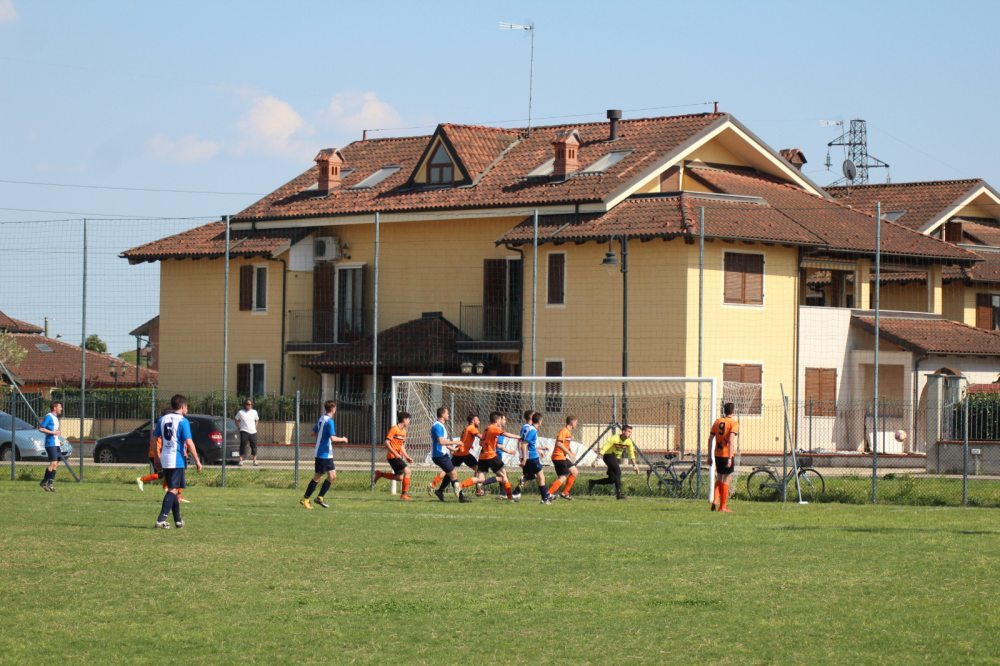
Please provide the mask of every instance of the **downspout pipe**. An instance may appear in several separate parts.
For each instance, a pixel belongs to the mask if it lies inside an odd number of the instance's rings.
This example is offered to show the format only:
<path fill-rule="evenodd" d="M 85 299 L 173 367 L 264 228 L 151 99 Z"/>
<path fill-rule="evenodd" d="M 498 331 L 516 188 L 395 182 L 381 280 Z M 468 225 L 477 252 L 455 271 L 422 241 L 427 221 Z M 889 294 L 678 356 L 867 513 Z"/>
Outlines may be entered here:
<path fill-rule="evenodd" d="M 282 286 L 281 309 L 282 315 L 281 319 L 280 350 L 281 355 L 280 360 L 280 379 L 279 392 L 283 397 L 285 390 L 286 358 L 287 354 L 286 345 L 287 309 L 286 311 L 288 263 L 286 259 L 277 259 L 282 265 Z"/>

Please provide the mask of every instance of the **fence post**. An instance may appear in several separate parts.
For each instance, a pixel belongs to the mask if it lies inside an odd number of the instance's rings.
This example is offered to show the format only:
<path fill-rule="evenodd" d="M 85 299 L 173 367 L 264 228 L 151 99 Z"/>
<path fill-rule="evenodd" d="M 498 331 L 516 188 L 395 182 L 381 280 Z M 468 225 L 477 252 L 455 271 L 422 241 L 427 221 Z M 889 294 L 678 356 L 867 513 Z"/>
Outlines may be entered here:
<path fill-rule="evenodd" d="M 85 408 L 86 364 L 87 366 L 86 335 L 87 287 L 88 257 L 88 228 L 87 219 L 83 218 L 83 224 L 82 251 L 83 249 L 82 270 L 81 331 L 81 389 L 80 414 L 79 421 L 80 425 L 78 441 L 79 449 L 79 482 L 83 482 L 84 466 L 84 457 L 83 452 L 84 446 Z"/>
<path fill-rule="evenodd" d="M 294 486 L 297 490 L 299 486 L 300 431 L 301 413 L 301 394 L 300 390 L 296 390 L 295 399 L 295 423 L 293 431 L 294 444 Z"/>
<path fill-rule="evenodd" d="M 10 456 L 10 478 L 13 482 L 16 476 L 15 467 L 15 461 L 17 456 L 16 437 L 16 420 L 15 411 L 16 403 L 15 392 L 12 387 L 10 394 L 10 401 L 11 429 L 11 444 L 9 452 Z"/>
<path fill-rule="evenodd" d="M 225 218 L 225 247 L 224 270 L 223 327 L 223 357 L 222 362 L 223 377 L 222 388 L 223 392 L 222 401 L 222 441 L 221 468 L 221 486 L 226 488 L 226 473 L 228 433 L 228 356 L 229 334 L 229 277 L 230 267 L 231 233 L 230 217 L 228 214 Z M 253 393 L 252 386 L 249 393 Z M 284 355 L 284 350 L 280 351 Z"/>
<path fill-rule="evenodd" d="M 787 501 L 787 485 L 786 481 L 788 476 L 787 456 L 789 443 L 788 432 L 788 397 L 783 394 L 782 397 L 783 402 L 784 414 L 783 442 L 782 463 L 783 468 L 781 488 L 782 494 L 782 502 Z"/>
<path fill-rule="evenodd" d="M 964 413 L 963 426 L 963 468 L 962 491 L 962 502 L 963 506 L 968 506 L 969 447 L 969 421 L 970 415 L 969 402 L 970 400 L 967 392 L 963 401 L 964 405 L 963 409 Z"/>

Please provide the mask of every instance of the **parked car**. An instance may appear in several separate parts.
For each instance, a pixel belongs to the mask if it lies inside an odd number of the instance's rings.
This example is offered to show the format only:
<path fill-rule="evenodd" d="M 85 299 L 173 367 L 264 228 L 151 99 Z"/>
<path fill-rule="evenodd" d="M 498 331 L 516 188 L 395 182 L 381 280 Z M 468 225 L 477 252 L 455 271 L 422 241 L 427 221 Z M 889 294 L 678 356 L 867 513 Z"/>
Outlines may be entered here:
<path fill-rule="evenodd" d="M 131 432 L 110 435 L 97 440 L 93 454 L 96 463 L 144 463 L 148 461 L 148 452 L 151 422 L 147 421 Z M 193 439 L 201 461 L 206 464 L 220 464 L 223 456 L 222 436 L 223 418 L 209 415 L 188 414 L 187 418 L 191 425 Z M 227 439 L 225 450 L 229 461 L 239 461 L 239 437 L 235 420 L 227 419 Z"/>
<path fill-rule="evenodd" d="M 13 419 L 9 413 L 0 411 L 0 460 L 9 462 L 11 453 L 12 431 L 12 425 L 15 444 L 14 449 L 17 460 L 47 460 L 44 444 L 46 436 L 33 425 L 18 418 Z M 60 446 L 63 456 L 67 457 L 72 454 L 73 448 L 64 438 L 60 438 Z"/>

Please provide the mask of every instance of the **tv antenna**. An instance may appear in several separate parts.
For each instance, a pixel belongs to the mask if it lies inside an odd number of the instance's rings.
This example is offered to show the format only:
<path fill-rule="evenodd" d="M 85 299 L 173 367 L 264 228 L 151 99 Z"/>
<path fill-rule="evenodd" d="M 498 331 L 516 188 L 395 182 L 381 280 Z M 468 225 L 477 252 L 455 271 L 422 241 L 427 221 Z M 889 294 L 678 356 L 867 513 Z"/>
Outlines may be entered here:
<path fill-rule="evenodd" d="M 869 183 L 869 169 L 883 168 L 887 170 L 886 183 L 890 182 L 889 169 L 889 164 L 869 154 L 867 148 L 867 134 L 866 121 L 862 119 L 852 119 L 848 127 L 839 137 L 828 143 L 828 149 L 826 163 L 827 168 L 831 168 L 830 148 L 834 146 L 843 146 L 845 153 L 845 162 L 842 168 L 844 176 L 830 185 L 864 185 Z M 843 126 L 843 121 L 835 122 L 826 121 L 822 124 Z M 850 163 L 853 168 L 849 169 L 846 163 Z"/>
<path fill-rule="evenodd" d="M 527 117 L 527 130 L 530 135 L 531 127 L 532 99 L 533 87 L 533 63 L 534 41 L 534 35 L 535 27 L 534 23 L 523 24 L 504 22 L 500 22 L 498 27 L 502 30 L 517 30 L 529 32 L 530 38 L 529 80 L 528 116 Z"/>

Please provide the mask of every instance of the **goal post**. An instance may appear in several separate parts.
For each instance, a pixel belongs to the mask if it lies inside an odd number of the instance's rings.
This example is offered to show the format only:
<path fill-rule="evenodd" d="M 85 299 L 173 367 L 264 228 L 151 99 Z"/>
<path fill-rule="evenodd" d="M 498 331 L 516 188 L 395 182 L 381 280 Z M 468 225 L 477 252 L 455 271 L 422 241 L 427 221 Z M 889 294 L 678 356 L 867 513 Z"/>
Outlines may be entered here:
<path fill-rule="evenodd" d="M 631 481 L 631 492 L 647 487 L 646 473 L 660 473 L 651 464 L 664 461 L 663 454 L 672 453 L 698 467 L 712 464 L 705 447 L 712 422 L 719 409 L 716 378 L 706 377 L 614 377 L 462 376 L 393 376 L 391 383 L 391 419 L 403 410 L 412 416 L 407 438 L 407 449 L 414 461 L 411 470 L 415 489 L 427 484 L 438 472 L 430 459 L 430 430 L 439 407 L 448 407 L 451 416 L 445 426 L 450 439 L 459 438 L 471 414 L 480 417 L 480 430 L 485 430 L 491 411 L 507 415 L 506 431 L 518 433 L 525 411 L 530 409 L 542 413 L 544 420 L 539 432 L 539 449 L 544 464 L 549 462 L 556 435 L 570 416 L 579 421 L 573 433 L 572 455 L 582 476 L 604 476 L 604 464 L 598 453 L 600 445 L 624 423 L 631 425 L 643 474 L 641 484 Z M 513 483 L 517 481 L 520 460 L 515 456 L 504 455 L 504 462 Z M 708 487 L 700 487 L 699 496 L 707 497 Z M 461 478 L 472 472 L 461 469 Z M 513 449 L 517 441 L 504 443 Z M 546 468 L 547 480 L 553 469 Z M 472 452 L 478 456 L 478 443 Z"/>

